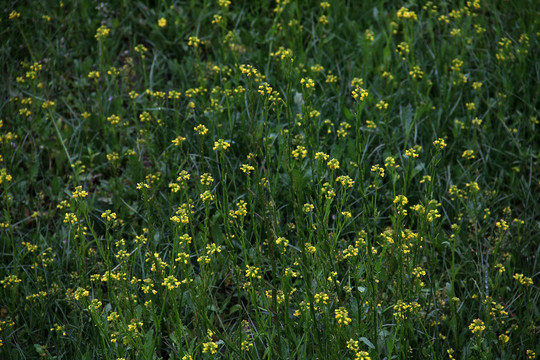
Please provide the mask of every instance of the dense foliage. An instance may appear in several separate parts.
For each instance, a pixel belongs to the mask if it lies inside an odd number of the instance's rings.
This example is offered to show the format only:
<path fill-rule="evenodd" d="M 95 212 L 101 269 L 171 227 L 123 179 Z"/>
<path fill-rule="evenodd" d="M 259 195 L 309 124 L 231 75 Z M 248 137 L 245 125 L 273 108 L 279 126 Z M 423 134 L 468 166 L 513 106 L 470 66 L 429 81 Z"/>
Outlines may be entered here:
<path fill-rule="evenodd" d="M 264 1 L 47 1 L 6 1 L 0 17 L 0 120 L 0 358 L 5 359 L 406 359 L 535 359 L 540 350 L 538 263 L 540 234 L 539 11 L 537 1 L 443 1 L 439 2 L 319 1 L 286 0 Z"/>

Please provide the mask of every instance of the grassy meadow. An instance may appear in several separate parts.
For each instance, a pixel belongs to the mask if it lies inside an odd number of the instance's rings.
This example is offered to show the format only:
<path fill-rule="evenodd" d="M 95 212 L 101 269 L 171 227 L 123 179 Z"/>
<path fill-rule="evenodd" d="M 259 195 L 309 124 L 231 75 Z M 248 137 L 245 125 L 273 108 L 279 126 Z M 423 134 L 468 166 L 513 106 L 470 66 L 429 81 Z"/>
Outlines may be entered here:
<path fill-rule="evenodd" d="M 540 5 L 534 0 L 410 1 L 205 0 L 137 1 L 115 0 L 107 1 L 6 1 L 0 5 L 0 330 L 0 359 L 357 359 L 537 359 L 540 352 L 539 246 L 540 242 Z"/>

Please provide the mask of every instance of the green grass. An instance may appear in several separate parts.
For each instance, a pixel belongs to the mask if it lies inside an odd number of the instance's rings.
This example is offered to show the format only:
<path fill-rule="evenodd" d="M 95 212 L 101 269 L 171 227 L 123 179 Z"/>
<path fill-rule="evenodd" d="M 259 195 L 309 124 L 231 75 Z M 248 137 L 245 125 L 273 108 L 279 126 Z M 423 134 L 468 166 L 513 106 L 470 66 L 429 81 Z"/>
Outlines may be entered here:
<path fill-rule="evenodd" d="M 421 359 L 535 359 L 540 350 L 538 263 L 540 236 L 539 38 L 538 7 L 535 1 L 410 2 L 344 1 L 291 1 L 204 1 L 19 2 L 3 5 L 0 20 L 0 120 L 0 358 L 5 359 Z"/>

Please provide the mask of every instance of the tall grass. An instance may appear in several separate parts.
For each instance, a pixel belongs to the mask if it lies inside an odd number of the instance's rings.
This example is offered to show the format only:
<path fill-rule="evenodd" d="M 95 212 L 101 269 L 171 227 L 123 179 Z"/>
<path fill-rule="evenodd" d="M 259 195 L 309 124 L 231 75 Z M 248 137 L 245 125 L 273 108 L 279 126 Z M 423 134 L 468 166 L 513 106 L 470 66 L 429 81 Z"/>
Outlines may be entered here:
<path fill-rule="evenodd" d="M 206 1 L 17 2 L 2 5 L 0 59 L 3 76 L 0 103 L 0 358 L 5 359 L 335 359 L 515 359 L 535 359 L 539 351 L 538 232 L 540 171 L 538 39 L 540 32 L 534 1 L 378 2 L 281 0 L 276 2 Z"/>

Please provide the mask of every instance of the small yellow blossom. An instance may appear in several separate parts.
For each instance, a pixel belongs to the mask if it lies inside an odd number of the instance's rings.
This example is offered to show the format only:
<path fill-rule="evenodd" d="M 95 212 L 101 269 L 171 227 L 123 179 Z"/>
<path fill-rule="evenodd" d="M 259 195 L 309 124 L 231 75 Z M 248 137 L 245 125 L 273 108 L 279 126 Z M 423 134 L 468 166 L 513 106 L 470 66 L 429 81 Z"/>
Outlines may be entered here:
<path fill-rule="evenodd" d="M 408 8 L 402 7 L 397 11 L 397 13 L 396 14 L 398 18 L 402 18 L 407 19 L 417 20 L 417 16 L 415 12 L 407 9 Z"/>
<path fill-rule="evenodd" d="M 340 165 L 338 160 L 336 159 L 332 159 L 327 162 L 327 165 L 330 169 L 335 170 L 339 169 Z"/>
<path fill-rule="evenodd" d="M 9 14 L 9 19 L 11 20 L 20 18 L 21 14 L 18 12 L 14 10 Z"/>
<path fill-rule="evenodd" d="M 441 150 L 445 148 L 448 145 L 445 142 L 445 140 L 441 138 L 439 138 L 433 142 L 433 145 Z"/>
<path fill-rule="evenodd" d="M 219 150 L 225 151 L 231 146 L 230 142 L 228 142 L 222 139 L 218 139 L 218 141 L 214 142 L 214 146 L 213 149 L 214 151 Z"/>
<path fill-rule="evenodd" d="M 208 129 L 205 125 L 201 124 L 200 124 L 193 128 L 199 135 L 206 135 L 208 133 Z"/>
<path fill-rule="evenodd" d="M 180 136 L 178 136 L 178 137 L 172 140 L 171 142 L 176 146 L 178 146 L 185 141 L 186 141 L 186 137 Z"/>
<path fill-rule="evenodd" d="M 345 307 L 341 307 L 337 309 L 335 309 L 335 318 L 337 321 L 339 325 L 349 325 L 351 322 L 352 321 L 350 317 L 348 316 L 348 312 Z"/>
<path fill-rule="evenodd" d="M 212 355 L 217 353 L 218 345 L 214 342 L 210 342 L 203 343 L 203 347 L 202 352 L 212 354 Z"/>
<path fill-rule="evenodd" d="M 301 84 L 307 89 L 314 88 L 315 86 L 315 85 L 314 81 L 310 78 L 302 78 L 301 80 Z"/>
<path fill-rule="evenodd" d="M 295 150 L 292 151 L 292 154 L 295 159 L 304 159 L 307 155 L 307 150 L 304 146 L 298 145 Z"/>
<path fill-rule="evenodd" d="M 82 190 L 82 186 L 77 186 L 72 194 L 72 198 L 83 198 L 87 196 L 88 196 L 88 193 L 86 191 Z"/>
<path fill-rule="evenodd" d="M 472 333 L 478 336 L 480 336 L 486 328 L 483 321 L 480 319 L 474 319 L 472 323 L 469 326 L 469 331 L 470 329 Z"/>
<path fill-rule="evenodd" d="M 524 274 L 517 273 L 513 275 L 513 278 L 518 281 L 520 285 L 526 286 L 530 286 L 533 285 L 533 282 L 531 278 L 529 277 L 524 276 Z"/>
<path fill-rule="evenodd" d="M 100 41 L 107 37 L 109 35 L 110 31 L 110 30 L 107 26 L 103 25 L 99 27 L 96 32 L 95 37 L 98 41 Z"/>
<path fill-rule="evenodd" d="M 256 170 L 255 169 L 254 167 L 248 164 L 242 164 L 240 168 L 245 174 L 250 175 L 252 171 Z"/>
<path fill-rule="evenodd" d="M 190 36 L 188 40 L 188 46 L 196 48 L 198 48 L 201 43 L 201 41 L 198 37 L 194 36 Z"/>
<path fill-rule="evenodd" d="M 364 88 L 356 87 L 352 92 L 352 97 L 356 100 L 361 102 L 365 100 L 369 94 L 367 90 L 363 89 Z"/>
<path fill-rule="evenodd" d="M 465 150 L 462 154 L 462 158 L 464 158 L 468 160 L 473 160 L 475 158 L 474 151 L 469 149 L 470 150 Z"/>

